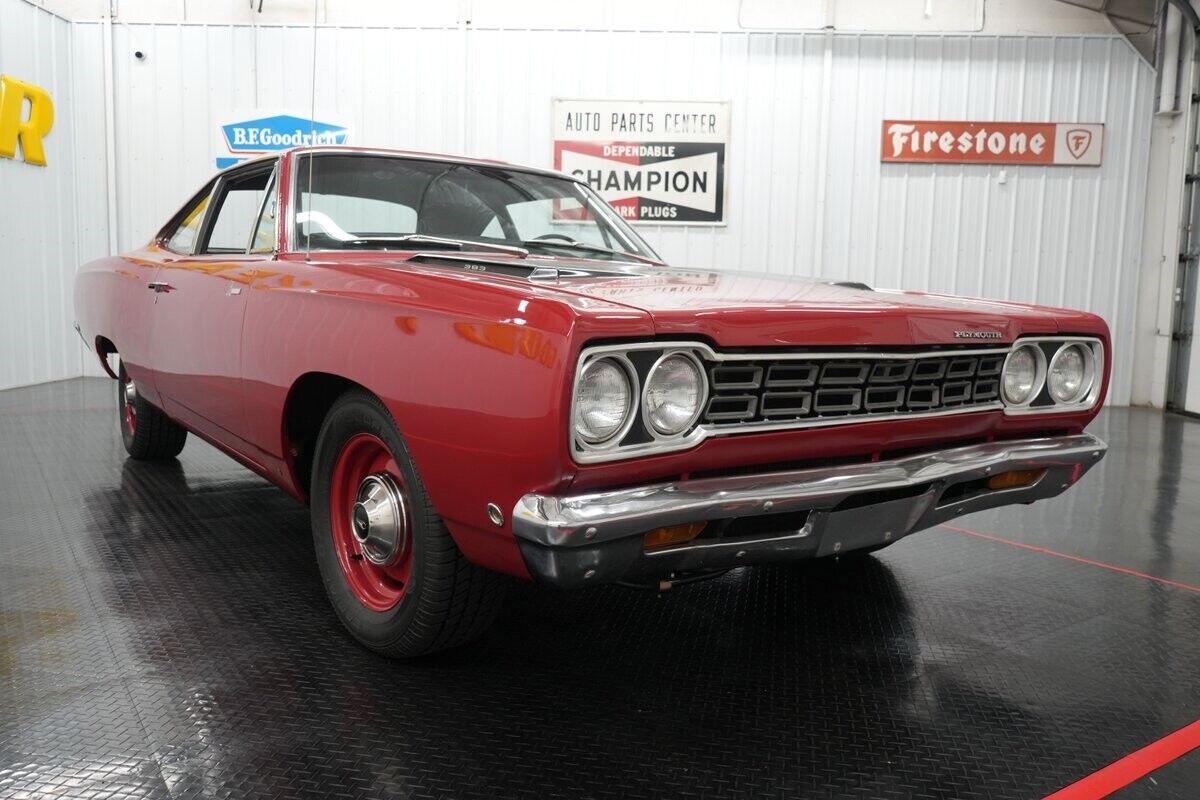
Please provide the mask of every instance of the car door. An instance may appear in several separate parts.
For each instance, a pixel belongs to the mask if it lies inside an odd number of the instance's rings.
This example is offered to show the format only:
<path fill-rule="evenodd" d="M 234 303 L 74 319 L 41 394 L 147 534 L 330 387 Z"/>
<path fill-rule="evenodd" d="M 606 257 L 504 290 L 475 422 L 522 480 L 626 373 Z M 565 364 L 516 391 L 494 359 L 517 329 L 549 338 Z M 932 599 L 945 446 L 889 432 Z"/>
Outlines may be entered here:
<path fill-rule="evenodd" d="M 153 357 L 156 384 L 168 414 L 225 445 L 239 451 L 246 432 L 241 376 L 241 336 L 248 286 L 260 265 L 274 256 L 275 161 L 260 162 L 223 174 L 214 188 L 204 222 L 192 252 L 164 259 L 159 274 L 153 318 Z M 269 228 L 271 235 L 265 235 L 259 228 Z"/>

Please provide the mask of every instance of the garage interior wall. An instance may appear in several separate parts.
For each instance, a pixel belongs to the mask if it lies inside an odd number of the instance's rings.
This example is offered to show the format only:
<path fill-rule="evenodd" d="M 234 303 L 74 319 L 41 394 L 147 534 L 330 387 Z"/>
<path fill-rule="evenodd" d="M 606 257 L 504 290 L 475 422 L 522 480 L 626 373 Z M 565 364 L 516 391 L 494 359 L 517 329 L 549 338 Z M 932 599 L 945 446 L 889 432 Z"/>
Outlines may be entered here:
<path fill-rule="evenodd" d="M 556 30 L 452 27 L 411 28 L 329 27 L 316 30 L 316 119 L 350 124 L 353 143 L 472 154 L 540 165 L 550 164 L 552 97 L 729 99 L 733 126 L 729 152 L 728 225 L 721 227 L 642 227 L 641 232 L 675 265 L 860 280 L 879 287 L 928 290 L 1085 308 L 1105 316 L 1116 335 L 1113 404 L 1129 403 L 1133 328 L 1154 86 L 1153 69 L 1117 35 L 860 34 L 819 32 Z M 188 23 L 114 24 L 116 217 L 121 250 L 141 244 L 212 173 L 218 122 L 275 112 L 309 115 L 314 35 L 309 26 Z M 880 122 L 884 118 L 1103 122 L 1106 126 L 1104 165 L 1098 168 L 880 164 Z M 74 23 L 75 70 L 101 76 L 104 24 Z M 69 279 L 64 294 L 52 296 L 58 315 L 43 324 L 70 327 Z M 79 217 L 104 225 L 103 203 L 79 205 Z M 0 366 L 0 386 L 25 382 L 28 375 Z M 17 300 L 7 291 L 0 299 L 0 316 Z"/>
<path fill-rule="evenodd" d="M 0 158 L 0 342 L 0 389 L 73 377 L 83 374 L 86 355 L 74 330 L 72 284 L 77 265 L 108 253 L 104 134 L 104 91 L 100 75 L 101 51 L 89 49 L 100 39 L 77 35 L 73 23 L 17 0 L 0 0 L 0 73 L 46 88 L 55 104 L 55 122 L 47 144 L 47 167 Z"/>

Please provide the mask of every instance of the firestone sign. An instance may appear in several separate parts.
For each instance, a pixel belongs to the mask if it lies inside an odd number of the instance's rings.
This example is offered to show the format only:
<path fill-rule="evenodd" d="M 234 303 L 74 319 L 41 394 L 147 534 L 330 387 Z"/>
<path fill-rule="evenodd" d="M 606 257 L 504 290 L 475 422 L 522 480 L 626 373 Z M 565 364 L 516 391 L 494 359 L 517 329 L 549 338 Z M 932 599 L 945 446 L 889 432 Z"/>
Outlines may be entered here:
<path fill-rule="evenodd" d="M 1012 164 L 1076 166 L 1099 166 L 1102 160 L 1104 125 L 1088 123 L 1029 123 L 884 120 L 882 126 L 881 161 L 886 162 Z"/>
<path fill-rule="evenodd" d="M 253 119 L 229 122 L 219 126 L 221 144 L 232 156 L 217 156 L 216 162 L 217 168 L 225 168 L 245 159 L 239 156 L 258 155 L 286 150 L 297 146 L 346 144 L 349 134 L 348 126 L 285 114 L 279 114 Z"/>
<path fill-rule="evenodd" d="M 556 99 L 553 104 L 554 126 L 554 167 L 587 183 L 617 210 L 626 221 L 637 224 L 725 224 L 725 168 L 729 129 L 729 103 L 717 101 L 637 101 Z"/>

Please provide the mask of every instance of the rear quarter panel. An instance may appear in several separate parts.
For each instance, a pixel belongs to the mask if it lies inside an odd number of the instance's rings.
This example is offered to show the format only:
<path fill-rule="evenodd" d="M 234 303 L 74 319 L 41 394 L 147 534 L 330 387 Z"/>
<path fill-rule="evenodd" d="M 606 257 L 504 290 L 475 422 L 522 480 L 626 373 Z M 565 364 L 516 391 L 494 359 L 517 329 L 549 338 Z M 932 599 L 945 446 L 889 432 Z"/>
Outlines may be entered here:
<path fill-rule="evenodd" d="M 138 384 L 140 392 L 151 402 L 158 404 L 159 400 L 153 381 L 152 366 L 150 362 L 154 294 L 147 287 L 155 278 L 159 266 L 153 249 L 145 249 L 125 255 L 98 259 L 83 265 L 76 274 L 74 285 L 74 300 L 76 319 L 85 343 L 98 358 L 97 338 L 102 337 L 114 343 L 129 374 Z"/>

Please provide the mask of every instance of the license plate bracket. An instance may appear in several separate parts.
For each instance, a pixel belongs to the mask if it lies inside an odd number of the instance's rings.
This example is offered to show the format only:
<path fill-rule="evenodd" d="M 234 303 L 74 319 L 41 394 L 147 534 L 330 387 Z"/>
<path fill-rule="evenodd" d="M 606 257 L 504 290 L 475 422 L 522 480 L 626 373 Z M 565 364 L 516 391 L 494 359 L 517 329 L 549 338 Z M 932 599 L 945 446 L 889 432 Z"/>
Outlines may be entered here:
<path fill-rule="evenodd" d="M 938 495 L 937 487 L 931 487 L 926 492 L 910 497 L 890 500 L 829 513 L 822 526 L 821 542 L 817 553 L 818 557 L 840 554 L 887 544 L 905 536 L 914 529 L 918 522 L 934 504 Z"/>

